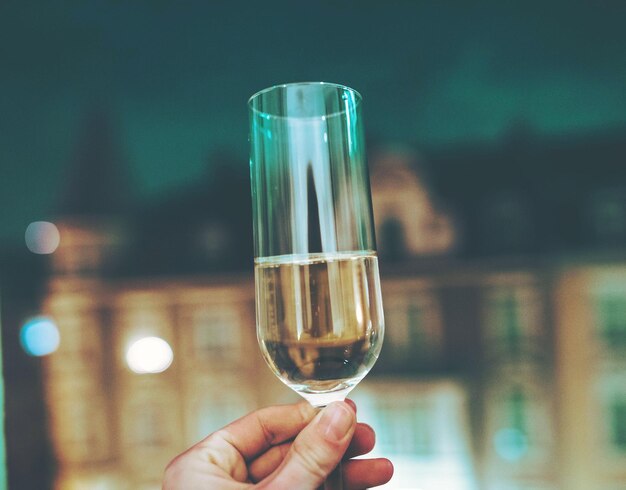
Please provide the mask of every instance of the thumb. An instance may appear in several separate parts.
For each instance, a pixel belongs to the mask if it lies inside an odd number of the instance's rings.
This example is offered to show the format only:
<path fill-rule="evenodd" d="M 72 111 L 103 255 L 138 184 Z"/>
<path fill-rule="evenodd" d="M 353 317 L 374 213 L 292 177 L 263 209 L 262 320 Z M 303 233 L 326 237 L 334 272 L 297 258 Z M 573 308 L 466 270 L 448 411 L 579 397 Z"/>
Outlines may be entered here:
<path fill-rule="evenodd" d="M 277 489 L 288 489 L 313 490 L 319 487 L 341 460 L 352 438 L 356 425 L 356 414 L 346 402 L 334 402 L 321 410 L 309 425 L 297 436 L 284 460 L 277 470 L 264 482 L 268 488 Z"/>

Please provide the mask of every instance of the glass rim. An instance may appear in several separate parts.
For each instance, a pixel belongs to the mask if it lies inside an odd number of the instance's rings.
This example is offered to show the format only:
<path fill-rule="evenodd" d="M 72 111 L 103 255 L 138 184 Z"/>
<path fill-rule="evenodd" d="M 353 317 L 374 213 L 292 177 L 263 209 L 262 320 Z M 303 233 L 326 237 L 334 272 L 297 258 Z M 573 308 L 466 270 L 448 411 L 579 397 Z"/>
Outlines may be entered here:
<path fill-rule="evenodd" d="M 278 89 L 299 86 L 313 85 L 324 86 L 352 93 L 355 97 L 355 108 L 361 104 L 362 98 L 361 94 L 356 90 L 345 85 L 337 83 L 320 81 L 306 81 L 304 82 L 294 82 L 278 84 L 265 88 L 254 93 L 248 100 L 248 108 L 254 113 L 263 117 L 277 119 L 322 119 L 336 116 L 347 113 L 345 109 L 329 114 L 325 114 L 317 116 L 308 116 L 304 117 L 280 115 L 270 112 L 258 110 L 253 105 L 253 101 L 262 95 Z"/>

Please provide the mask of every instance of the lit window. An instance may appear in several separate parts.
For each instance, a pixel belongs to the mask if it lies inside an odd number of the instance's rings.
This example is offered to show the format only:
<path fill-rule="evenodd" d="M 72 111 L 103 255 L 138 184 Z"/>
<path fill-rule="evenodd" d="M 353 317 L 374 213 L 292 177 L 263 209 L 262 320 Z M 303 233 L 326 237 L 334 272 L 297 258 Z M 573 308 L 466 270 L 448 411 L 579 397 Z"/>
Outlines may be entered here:
<path fill-rule="evenodd" d="M 192 440 L 196 441 L 203 438 L 228 424 L 238 417 L 245 415 L 247 411 L 251 408 L 244 397 L 239 394 L 227 394 L 223 393 L 217 396 L 204 396 L 195 403 L 196 411 L 194 415 L 195 421 L 195 432 L 192 436 Z"/>
<path fill-rule="evenodd" d="M 412 410 L 412 431 L 414 435 L 410 449 L 413 453 L 426 456 L 433 453 L 434 448 L 433 445 L 431 429 L 430 429 L 432 420 L 430 420 L 429 415 L 428 406 L 424 404 L 414 406 Z"/>
<path fill-rule="evenodd" d="M 376 416 L 378 427 L 384 427 L 386 430 L 380 432 L 377 436 L 377 441 L 382 451 L 393 452 L 395 447 L 395 440 L 393 428 L 394 418 L 392 411 L 393 407 L 389 405 L 381 402 L 376 404 Z"/>
<path fill-rule="evenodd" d="M 213 308 L 203 307 L 197 308 L 192 314 L 193 347 L 195 351 L 195 356 L 200 360 L 211 361 L 228 359 L 231 363 L 238 362 L 241 350 L 240 339 L 240 324 L 238 312 L 234 310 L 230 310 L 222 304 Z"/>
<path fill-rule="evenodd" d="M 380 434 L 379 443 L 382 451 L 392 454 L 415 455 L 427 456 L 434 453 L 434 443 L 432 435 L 432 421 L 430 417 L 429 405 L 422 403 L 404 403 L 400 402 L 392 403 L 381 402 L 376 404 L 376 412 L 377 426 L 386 428 Z"/>

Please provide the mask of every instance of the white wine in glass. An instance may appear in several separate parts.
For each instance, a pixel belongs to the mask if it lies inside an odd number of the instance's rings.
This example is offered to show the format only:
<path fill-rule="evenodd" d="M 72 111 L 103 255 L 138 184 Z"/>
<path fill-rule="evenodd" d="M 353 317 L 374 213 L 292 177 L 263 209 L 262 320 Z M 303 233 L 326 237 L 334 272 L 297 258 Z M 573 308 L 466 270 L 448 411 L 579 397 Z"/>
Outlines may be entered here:
<path fill-rule="evenodd" d="M 316 254 L 306 258 L 280 257 L 268 259 L 258 259 L 255 267 L 258 337 L 264 358 L 275 374 L 286 384 L 316 406 L 323 406 L 337 399 L 342 399 L 367 373 L 376 361 L 382 345 L 383 319 L 378 268 L 376 255 L 371 253 L 356 253 Z"/>

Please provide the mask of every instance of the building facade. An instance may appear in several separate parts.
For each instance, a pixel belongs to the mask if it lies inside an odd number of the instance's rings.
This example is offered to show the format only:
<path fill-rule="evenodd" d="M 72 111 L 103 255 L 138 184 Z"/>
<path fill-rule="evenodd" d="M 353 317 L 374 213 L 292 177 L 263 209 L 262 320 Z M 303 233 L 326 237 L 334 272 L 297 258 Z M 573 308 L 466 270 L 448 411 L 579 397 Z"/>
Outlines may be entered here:
<path fill-rule="evenodd" d="M 626 357 L 624 349 L 626 308 L 626 262 L 621 254 L 568 257 L 550 229 L 554 224 L 533 209 L 552 197 L 554 209 L 568 210 L 568 190 L 553 195 L 510 185 L 506 174 L 498 180 L 486 157 L 484 180 L 475 166 L 460 166 L 453 157 L 433 173 L 410 152 L 378 151 L 372 161 L 372 191 L 380 250 L 386 333 L 380 361 L 354 393 L 361 418 L 375 427 L 379 438 L 377 452 L 395 460 L 398 472 L 387 488 L 466 490 L 540 490 L 625 489 L 626 482 Z M 246 200 L 223 194 L 248 192 L 235 177 L 233 187 L 215 183 L 215 200 L 189 196 L 163 205 L 132 224 L 105 207 L 82 215 L 68 210 L 58 220 L 62 243 L 54 254 L 43 311 L 57 323 L 62 338 L 59 350 L 45 359 L 45 385 L 52 439 L 59 466 L 55 489 L 158 489 L 164 467 L 173 456 L 227 422 L 260 406 L 296 399 L 264 366 L 255 338 L 254 280 L 240 249 L 232 252 L 237 242 L 248 242 L 240 230 L 247 229 Z M 625 243 L 626 200 L 622 191 L 595 185 L 585 197 L 581 223 L 589 223 L 589 233 L 577 234 L 565 224 L 562 233 L 581 242 L 591 236 L 619 251 Z M 174 358 L 162 372 L 138 373 L 131 368 L 129 349 L 139 340 L 156 337 L 166 342 Z M 537 253 L 540 239 L 549 252 Z M 77 200 L 73 209 L 89 209 Z"/>

